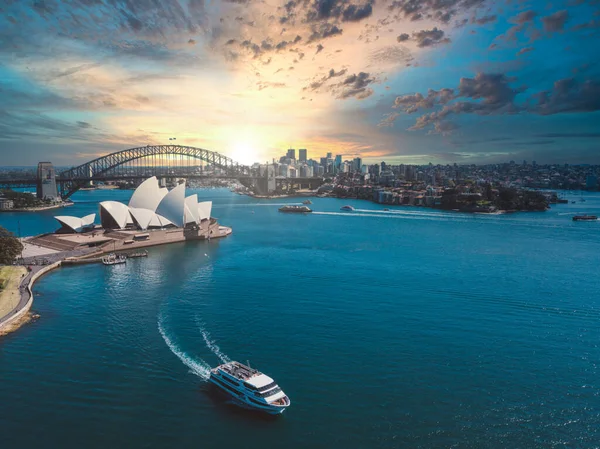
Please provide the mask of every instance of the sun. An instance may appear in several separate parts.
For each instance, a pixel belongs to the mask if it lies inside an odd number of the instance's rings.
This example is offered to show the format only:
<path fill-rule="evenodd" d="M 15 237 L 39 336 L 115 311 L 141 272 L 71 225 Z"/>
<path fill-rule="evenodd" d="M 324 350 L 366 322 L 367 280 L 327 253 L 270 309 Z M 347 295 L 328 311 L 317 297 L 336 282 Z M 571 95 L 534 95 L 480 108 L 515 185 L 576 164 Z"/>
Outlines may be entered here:
<path fill-rule="evenodd" d="M 255 145 L 250 141 L 237 141 L 232 144 L 231 158 L 235 161 L 241 164 L 247 165 L 251 165 L 256 162 L 259 162 L 259 155 Z"/>

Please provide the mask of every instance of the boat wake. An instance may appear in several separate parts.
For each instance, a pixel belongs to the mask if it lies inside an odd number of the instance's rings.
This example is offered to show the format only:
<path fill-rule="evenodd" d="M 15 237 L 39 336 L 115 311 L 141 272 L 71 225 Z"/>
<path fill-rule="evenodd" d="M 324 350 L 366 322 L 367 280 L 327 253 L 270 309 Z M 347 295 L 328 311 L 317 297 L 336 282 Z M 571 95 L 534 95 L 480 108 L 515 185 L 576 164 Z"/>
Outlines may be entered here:
<path fill-rule="evenodd" d="M 208 380 L 210 376 L 210 366 L 201 359 L 197 360 L 187 354 L 178 347 L 170 338 L 165 330 L 162 315 L 158 318 L 158 329 L 165 342 L 169 348 L 190 370 L 194 374 L 200 377 L 204 380 Z"/>
<path fill-rule="evenodd" d="M 214 340 L 212 340 L 209 332 L 205 328 L 203 324 L 196 318 L 196 321 L 202 336 L 207 346 L 211 351 L 215 355 L 222 361 L 220 362 L 227 363 L 231 361 L 231 360 L 228 356 L 221 351 L 219 347 Z"/>

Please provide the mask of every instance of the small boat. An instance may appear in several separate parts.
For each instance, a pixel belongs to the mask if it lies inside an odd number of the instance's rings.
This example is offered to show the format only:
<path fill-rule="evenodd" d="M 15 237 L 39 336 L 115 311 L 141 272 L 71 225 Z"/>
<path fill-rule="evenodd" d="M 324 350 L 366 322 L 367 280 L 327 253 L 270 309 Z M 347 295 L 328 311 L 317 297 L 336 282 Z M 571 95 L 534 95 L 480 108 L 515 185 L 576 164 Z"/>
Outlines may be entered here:
<path fill-rule="evenodd" d="M 353 211 L 355 210 L 354 207 L 353 207 L 349 205 L 345 205 L 340 208 L 340 210 L 345 211 Z"/>
<path fill-rule="evenodd" d="M 307 205 L 312 204 L 312 201 L 308 200 L 306 200 L 301 203 Z"/>
<path fill-rule="evenodd" d="M 388 211 L 391 209 L 387 208 L 384 208 L 383 211 Z"/>
<path fill-rule="evenodd" d="M 598 216 L 592 215 L 576 215 L 572 217 L 573 221 L 596 221 L 598 220 Z"/>
<path fill-rule="evenodd" d="M 571 201 L 571 204 L 575 204 L 577 202 L 575 201 Z"/>
<path fill-rule="evenodd" d="M 145 250 L 141 252 L 136 252 L 128 254 L 127 255 L 126 257 L 129 258 L 133 258 L 148 257 L 148 251 Z"/>
<path fill-rule="evenodd" d="M 313 211 L 308 207 L 306 206 L 293 205 L 289 205 L 279 208 L 280 213 L 281 212 L 296 213 L 309 213 Z"/>
<path fill-rule="evenodd" d="M 122 255 L 118 255 L 118 256 L 113 253 L 110 254 L 102 258 L 102 263 L 105 265 L 111 265 L 122 264 L 126 263 L 126 256 Z"/>
<path fill-rule="evenodd" d="M 234 398 L 235 404 L 243 407 L 262 411 L 271 414 L 281 414 L 291 403 L 288 397 L 270 377 L 251 367 L 235 361 L 231 361 L 211 369 L 209 381 Z"/>

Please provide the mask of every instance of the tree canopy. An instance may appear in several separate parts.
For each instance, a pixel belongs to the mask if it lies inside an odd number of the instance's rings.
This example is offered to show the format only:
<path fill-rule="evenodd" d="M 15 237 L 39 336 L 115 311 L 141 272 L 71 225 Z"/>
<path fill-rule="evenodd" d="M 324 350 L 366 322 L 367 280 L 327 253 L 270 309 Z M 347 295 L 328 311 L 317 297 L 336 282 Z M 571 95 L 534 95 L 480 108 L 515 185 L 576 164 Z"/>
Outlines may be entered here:
<path fill-rule="evenodd" d="M 6 265 L 14 263 L 13 262 L 23 249 L 23 246 L 19 240 L 10 232 L 1 226 L 0 227 L 0 264 Z"/>

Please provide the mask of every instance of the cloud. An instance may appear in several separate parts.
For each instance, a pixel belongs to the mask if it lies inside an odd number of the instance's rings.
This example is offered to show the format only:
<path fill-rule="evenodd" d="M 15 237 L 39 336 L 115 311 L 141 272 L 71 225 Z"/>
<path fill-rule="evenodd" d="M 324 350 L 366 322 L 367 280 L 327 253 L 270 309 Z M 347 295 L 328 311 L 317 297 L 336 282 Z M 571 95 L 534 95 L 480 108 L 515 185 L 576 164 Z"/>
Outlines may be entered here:
<path fill-rule="evenodd" d="M 371 16 L 373 11 L 373 1 L 371 0 L 361 4 L 355 4 L 345 0 L 316 0 L 310 3 L 304 19 L 308 22 L 333 19 L 349 22 L 354 22 L 362 20 Z M 300 2 L 288 2 L 286 5 L 286 10 L 292 10 L 297 7 Z"/>
<path fill-rule="evenodd" d="M 496 22 L 497 20 L 497 15 L 486 15 L 488 16 L 483 16 L 477 19 L 474 15 L 472 19 L 471 18 L 471 23 L 476 23 L 480 25 Z"/>
<path fill-rule="evenodd" d="M 410 38 L 409 34 L 405 33 L 403 33 L 397 36 L 397 42 L 404 42 L 409 40 Z"/>
<path fill-rule="evenodd" d="M 77 121 L 76 124 L 81 128 L 85 128 L 83 129 L 90 128 L 91 128 L 92 125 L 90 123 L 83 121 Z"/>
<path fill-rule="evenodd" d="M 338 99 L 346 99 L 352 97 L 359 99 L 363 99 L 368 97 L 373 94 L 373 90 L 367 87 L 376 80 L 370 77 L 369 73 L 363 72 L 359 72 L 358 74 L 354 74 L 347 77 L 342 82 L 337 85 L 340 89 L 337 96 Z"/>
<path fill-rule="evenodd" d="M 534 50 L 534 47 L 525 47 L 521 49 L 516 53 L 516 56 L 519 56 L 526 53 L 530 52 Z"/>
<path fill-rule="evenodd" d="M 318 25 L 312 25 L 311 29 L 311 33 L 306 43 L 310 43 L 321 40 L 338 35 L 341 35 L 344 31 L 337 26 L 327 22 L 325 22 Z"/>
<path fill-rule="evenodd" d="M 568 10 L 562 10 L 554 13 L 541 19 L 543 23 L 545 31 L 550 32 L 556 32 L 564 30 L 564 26 L 569 17 Z"/>
<path fill-rule="evenodd" d="M 413 33 L 413 39 L 417 42 L 417 46 L 422 48 L 425 47 L 433 46 L 440 43 L 446 43 L 450 42 L 450 38 L 444 38 L 445 32 L 435 27 L 430 30 L 423 30 Z"/>
<path fill-rule="evenodd" d="M 315 55 L 316 54 L 317 54 L 321 52 L 324 48 L 324 46 L 320 44 L 318 44 L 316 48 L 317 48 Z"/>
<path fill-rule="evenodd" d="M 429 89 L 427 96 L 418 93 L 405 95 L 396 97 L 393 107 L 398 108 L 409 114 L 422 110 L 427 110 L 442 106 L 440 110 L 425 114 L 417 118 L 415 123 L 409 130 L 415 130 L 422 129 L 434 125 L 433 133 L 448 134 L 458 127 L 454 123 L 450 124 L 445 120 L 449 115 L 468 114 L 476 114 L 480 115 L 512 113 L 518 112 L 519 108 L 514 102 L 516 95 L 524 91 L 525 87 L 516 89 L 509 86 L 514 79 L 502 74 L 479 73 L 473 78 L 461 77 L 457 90 L 446 88 L 439 90 Z M 477 101 L 452 101 L 460 98 Z"/>
<path fill-rule="evenodd" d="M 196 41 L 195 40 L 190 38 L 188 41 L 188 44 L 193 45 L 197 44 L 196 43 Z"/>
<path fill-rule="evenodd" d="M 536 11 L 531 10 L 527 10 L 522 12 L 515 16 L 509 19 L 509 22 L 515 24 L 502 35 L 498 37 L 507 41 L 514 42 L 518 40 L 518 34 L 532 27 L 532 23 L 537 15 Z"/>
<path fill-rule="evenodd" d="M 548 91 L 543 91 L 536 95 L 537 102 L 532 108 L 533 111 L 543 115 L 548 115 L 560 113 L 589 112 L 600 110 L 600 81 L 591 79 L 581 82 L 573 78 L 565 78 L 555 82 L 552 89 Z"/>
<path fill-rule="evenodd" d="M 396 119 L 396 118 L 400 116 L 400 114 L 396 112 L 390 112 L 392 113 L 384 114 L 384 118 L 379 122 L 377 126 L 381 128 L 386 127 L 391 127 L 393 126 Z"/>

